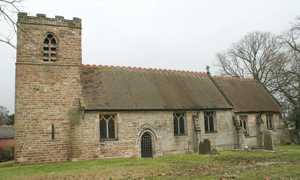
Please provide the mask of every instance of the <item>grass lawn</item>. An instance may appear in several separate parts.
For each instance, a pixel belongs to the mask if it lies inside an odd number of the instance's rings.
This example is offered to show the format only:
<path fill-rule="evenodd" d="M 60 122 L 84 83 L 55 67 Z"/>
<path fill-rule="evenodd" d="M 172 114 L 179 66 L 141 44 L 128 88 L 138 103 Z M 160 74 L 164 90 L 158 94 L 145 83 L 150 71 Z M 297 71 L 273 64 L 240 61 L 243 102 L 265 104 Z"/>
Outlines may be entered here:
<path fill-rule="evenodd" d="M 29 165 L 23 166 L 10 163 L 0 163 L 0 179 L 6 180 L 12 179 L 57 180 L 80 179 L 154 179 L 220 179 L 222 176 L 225 179 L 262 179 L 266 178 L 273 179 L 300 179 L 300 146 L 282 146 L 277 148 L 276 152 L 252 152 L 230 151 L 222 151 L 215 155 L 203 155 L 191 154 L 173 155 L 150 159 L 146 159 L 126 158 L 85 161 L 58 163 L 54 164 L 34 165 Z"/>

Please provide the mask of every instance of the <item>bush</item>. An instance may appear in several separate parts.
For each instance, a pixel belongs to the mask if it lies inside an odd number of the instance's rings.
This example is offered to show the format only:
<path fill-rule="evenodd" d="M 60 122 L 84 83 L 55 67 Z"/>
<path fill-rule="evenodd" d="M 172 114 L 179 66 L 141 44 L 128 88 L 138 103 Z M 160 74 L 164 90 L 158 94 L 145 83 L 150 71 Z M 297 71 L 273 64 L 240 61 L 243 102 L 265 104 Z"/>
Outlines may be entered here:
<path fill-rule="evenodd" d="M 9 148 L 4 148 L 4 149 L 0 151 L 0 162 L 5 161 L 13 160 L 14 158 L 14 148 L 12 147 L 7 147 Z"/>

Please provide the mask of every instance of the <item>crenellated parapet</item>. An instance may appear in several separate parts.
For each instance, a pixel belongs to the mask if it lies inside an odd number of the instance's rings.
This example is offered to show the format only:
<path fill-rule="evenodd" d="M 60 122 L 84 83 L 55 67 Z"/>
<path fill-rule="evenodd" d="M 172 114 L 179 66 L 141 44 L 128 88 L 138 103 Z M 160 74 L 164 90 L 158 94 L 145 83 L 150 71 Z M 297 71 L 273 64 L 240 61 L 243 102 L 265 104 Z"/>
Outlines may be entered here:
<path fill-rule="evenodd" d="M 76 17 L 75 17 L 71 20 L 66 19 L 62 16 L 56 16 L 53 18 L 48 17 L 44 14 L 38 14 L 35 16 L 29 16 L 27 13 L 21 12 L 19 13 L 18 14 L 18 23 L 27 24 L 46 25 L 55 26 L 59 26 L 75 28 L 81 28 L 81 19 Z"/>

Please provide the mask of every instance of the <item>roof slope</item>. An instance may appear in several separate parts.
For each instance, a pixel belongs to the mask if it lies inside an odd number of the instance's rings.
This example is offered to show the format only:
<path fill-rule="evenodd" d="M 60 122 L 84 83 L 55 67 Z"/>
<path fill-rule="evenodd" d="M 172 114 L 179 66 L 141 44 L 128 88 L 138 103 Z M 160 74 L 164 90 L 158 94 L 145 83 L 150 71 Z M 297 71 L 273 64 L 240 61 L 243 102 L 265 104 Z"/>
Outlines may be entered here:
<path fill-rule="evenodd" d="M 15 134 L 14 132 L 14 128 L 11 126 L 0 126 L 0 139 L 10 139 L 14 138 Z"/>
<path fill-rule="evenodd" d="M 234 111 L 239 112 L 280 112 L 280 107 L 278 103 L 274 99 L 265 88 L 265 87 L 253 79 L 247 79 L 231 77 L 214 77 L 215 81 L 219 87 L 232 104 L 234 108 Z"/>
<path fill-rule="evenodd" d="M 174 110 L 219 109 L 232 108 L 208 76 L 204 73 L 200 73 L 180 71 L 160 70 L 135 68 L 121 67 L 95 66 L 82 66 L 81 77 L 83 103 L 86 109 L 91 110 Z"/>

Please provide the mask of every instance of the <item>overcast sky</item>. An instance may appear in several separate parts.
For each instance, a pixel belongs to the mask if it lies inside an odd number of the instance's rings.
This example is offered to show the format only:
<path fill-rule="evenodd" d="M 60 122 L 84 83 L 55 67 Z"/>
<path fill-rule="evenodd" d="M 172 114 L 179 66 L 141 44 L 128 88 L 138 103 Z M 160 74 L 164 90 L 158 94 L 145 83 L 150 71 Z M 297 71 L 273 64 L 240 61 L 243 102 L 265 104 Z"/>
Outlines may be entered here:
<path fill-rule="evenodd" d="M 217 72 L 215 66 L 216 62 L 216 53 L 225 50 L 247 33 L 253 31 L 268 31 L 279 34 L 288 29 L 296 16 L 300 16 L 300 0 L 96 0 L 75 1 L 63 0 L 24 0 L 22 10 L 32 15 L 43 13 L 50 17 L 61 15 L 68 19 L 75 17 L 81 17 L 83 24 L 83 64 L 96 64 L 153 67 L 157 68 L 180 69 L 186 70 L 205 71 L 206 65 L 210 65 L 213 72 Z M 14 111 L 15 61 L 15 51 L 0 43 L 0 88 L 0 105 L 8 107 L 10 111 Z M 0 33 L 5 35 L 5 27 L 0 23 Z"/>

